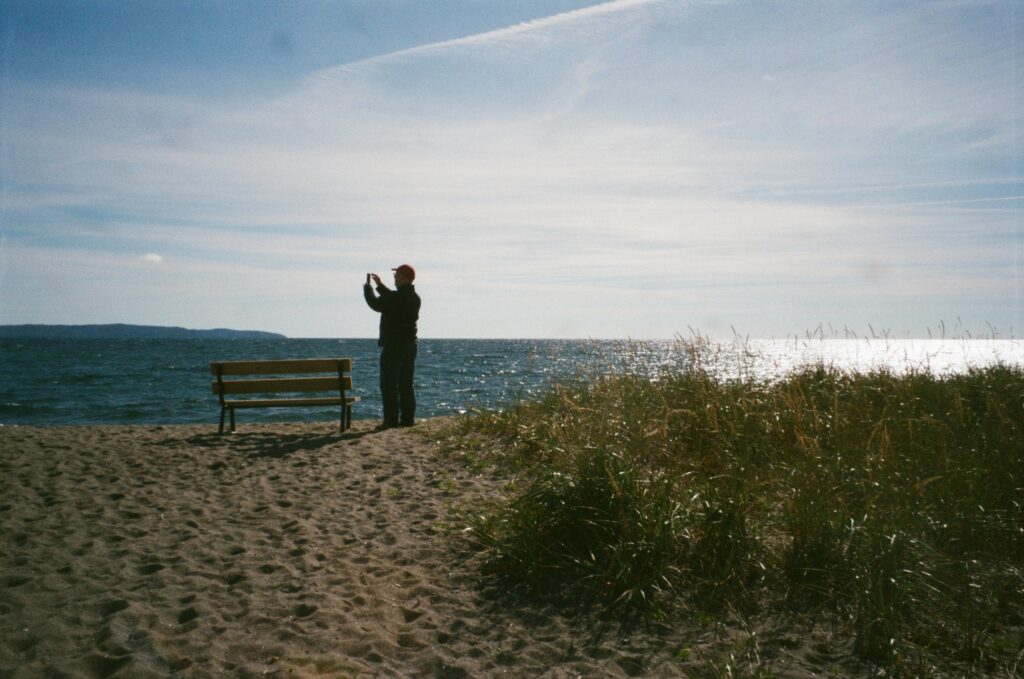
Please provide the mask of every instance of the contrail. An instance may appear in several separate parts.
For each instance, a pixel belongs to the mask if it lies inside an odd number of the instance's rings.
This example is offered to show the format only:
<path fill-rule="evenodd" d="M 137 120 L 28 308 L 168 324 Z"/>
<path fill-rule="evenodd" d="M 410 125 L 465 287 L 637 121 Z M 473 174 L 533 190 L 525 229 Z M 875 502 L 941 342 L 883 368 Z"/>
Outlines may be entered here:
<path fill-rule="evenodd" d="M 413 57 L 437 53 L 454 48 L 495 44 L 520 38 L 536 36 L 551 28 L 566 26 L 601 17 L 635 11 L 646 7 L 681 3 L 670 0 L 612 0 L 600 4 L 532 20 L 493 30 L 462 37 L 413 47 L 346 63 L 319 71 L 311 76 L 310 81 L 330 80 L 342 75 L 357 73 L 369 67 L 401 62 Z"/>

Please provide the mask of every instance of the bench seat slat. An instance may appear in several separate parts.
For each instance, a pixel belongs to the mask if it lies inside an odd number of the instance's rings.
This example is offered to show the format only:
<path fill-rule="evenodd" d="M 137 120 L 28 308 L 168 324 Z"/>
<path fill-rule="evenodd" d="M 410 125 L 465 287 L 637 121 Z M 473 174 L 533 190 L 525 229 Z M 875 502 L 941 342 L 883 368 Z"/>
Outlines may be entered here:
<path fill-rule="evenodd" d="M 237 361 L 211 362 L 211 375 L 218 375 L 218 367 L 223 375 L 256 375 L 287 374 L 321 372 L 338 372 L 340 362 L 340 370 L 344 372 L 351 372 L 352 362 L 350 358 L 319 358 L 315 359 L 290 359 L 259 361 Z"/>
<path fill-rule="evenodd" d="M 225 401 L 225 407 L 232 408 L 280 407 L 305 406 L 314 406 L 349 405 L 353 404 L 359 401 L 359 397 L 346 397 L 343 402 L 339 397 L 333 398 L 280 399 L 258 399 Z"/>
<path fill-rule="evenodd" d="M 328 391 L 338 391 L 342 388 L 347 391 L 352 389 L 351 376 L 342 376 L 340 384 L 337 376 L 330 377 L 276 378 L 249 380 L 224 380 L 220 382 L 215 380 L 211 382 L 211 387 L 214 394 L 238 394 Z"/>

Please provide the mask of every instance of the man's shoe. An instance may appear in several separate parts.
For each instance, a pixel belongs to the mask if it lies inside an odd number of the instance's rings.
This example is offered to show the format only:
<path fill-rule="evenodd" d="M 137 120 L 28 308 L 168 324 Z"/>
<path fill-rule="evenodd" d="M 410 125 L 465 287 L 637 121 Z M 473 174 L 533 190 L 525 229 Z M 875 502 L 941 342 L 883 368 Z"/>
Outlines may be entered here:
<path fill-rule="evenodd" d="M 395 428 L 399 425 L 386 423 L 382 423 L 376 427 L 372 430 L 377 432 L 384 431 L 390 429 Z"/>

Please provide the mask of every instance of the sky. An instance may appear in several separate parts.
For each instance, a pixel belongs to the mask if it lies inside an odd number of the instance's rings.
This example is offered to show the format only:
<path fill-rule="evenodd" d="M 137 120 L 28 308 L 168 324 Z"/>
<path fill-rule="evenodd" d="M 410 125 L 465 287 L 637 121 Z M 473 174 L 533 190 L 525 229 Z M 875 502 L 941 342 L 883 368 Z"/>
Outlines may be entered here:
<path fill-rule="evenodd" d="M 267 330 L 295 337 L 373 337 L 379 320 L 361 298 L 365 277 L 408 262 L 416 267 L 423 338 L 668 338 L 696 333 L 713 337 L 865 336 L 926 337 L 955 332 L 1018 339 L 1024 332 L 1024 6 L 1020 0 L 609 0 L 265 0 L 0 0 L 0 324 L 122 323 Z"/>

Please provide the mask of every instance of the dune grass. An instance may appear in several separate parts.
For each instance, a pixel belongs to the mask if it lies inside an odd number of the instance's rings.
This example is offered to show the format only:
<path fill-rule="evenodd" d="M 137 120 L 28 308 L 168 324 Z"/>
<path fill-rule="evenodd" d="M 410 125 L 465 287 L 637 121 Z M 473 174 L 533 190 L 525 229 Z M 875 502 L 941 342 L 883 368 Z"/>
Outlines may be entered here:
<path fill-rule="evenodd" d="M 583 375 L 574 384 L 556 387 L 539 400 L 466 418 L 460 426 L 498 441 L 496 463 L 512 466 L 520 480 L 510 498 L 474 519 L 473 532 L 489 573 L 511 586 L 558 601 L 589 602 L 615 613 L 641 611 L 658 617 L 679 604 L 708 611 L 773 606 L 833 616 L 853 635 L 855 653 L 871 663 L 893 666 L 913 657 L 946 659 L 974 667 L 1012 667 L 1024 646 L 1024 369 L 1000 365 L 939 378 L 923 371 L 848 374 L 820 365 L 773 380 L 715 378 L 705 365 L 708 343 L 680 340 L 677 350 L 688 355 L 681 367 L 654 379 L 638 375 Z"/>

